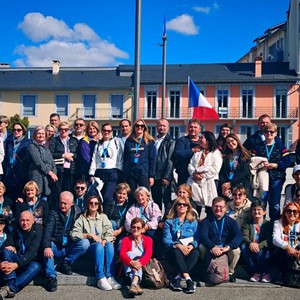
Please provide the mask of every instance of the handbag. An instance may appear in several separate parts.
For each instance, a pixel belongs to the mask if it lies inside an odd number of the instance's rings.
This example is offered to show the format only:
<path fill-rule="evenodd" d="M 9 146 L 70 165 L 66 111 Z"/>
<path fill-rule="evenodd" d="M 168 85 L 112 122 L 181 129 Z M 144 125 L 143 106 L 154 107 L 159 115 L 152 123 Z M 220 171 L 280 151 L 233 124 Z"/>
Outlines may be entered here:
<path fill-rule="evenodd" d="M 296 288 L 300 288 L 300 260 L 299 260 L 295 257 L 290 257 L 288 261 L 287 270 L 284 276 L 283 280 L 283 284 L 286 286 Z"/>
<path fill-rule="evenodd" d="M 218 257 L 213 257 L 210 262 L 207 271 L 207 282 L 213 284 L 217 284 L 224 283 L 229 281 L 229 272 L 228 255 L 224 254 Z"/>
<path fill-rule="evenodd" d="M 143 286 L 150 289 L 160 289 L 167 286 L 168 282 L 166 274 L 162 265 L 156 258 L 151 258 L 149 262 L 143 267 L 143 271 L 142 286 Z"/>

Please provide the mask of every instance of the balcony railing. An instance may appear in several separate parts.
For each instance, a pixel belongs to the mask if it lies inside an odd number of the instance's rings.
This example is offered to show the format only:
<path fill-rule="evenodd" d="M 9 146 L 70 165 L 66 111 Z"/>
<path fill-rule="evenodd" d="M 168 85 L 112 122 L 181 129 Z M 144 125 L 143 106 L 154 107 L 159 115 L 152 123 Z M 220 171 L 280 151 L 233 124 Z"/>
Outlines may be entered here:
<path fill-rule="evenodd" d="M 292 107 L 284 109 L 281 109 L 269 107 L 262 107 L 249 109 L 237 108 L 227 108 L 222 107 L 217 110 L 219 115 L 220 119 L 258 119 L 262 114 L 267 114 L 273 119 L 281 119 L 298 120 L 298 107 Z M 188 119 L 192 117 L 192 109 L 187 107 L 181 107 L 183 108 L 174 109 L 166 108 L 165 113 L 165 117 L 169 119 Z M 139 115 L 141 118 L 148 119 L 157 119 L 162 117 L 161 109 L 143 109 L 145 110 L 140 110 Z"/>
<path fill-rule="evenodd" d="M 122 111 L 120 110 L 108 108 L 101 108 L 91 109 L 81 108 L 77 108 L 75 113 L 71 116 L 71 119 L 79 118 L 83 118 L 87 120 L 116 120 L 114 119 L 120 120 L 125 118 L 127 119 L 131 119 L 132 115 L 132 109 L 130 108 Z"/>

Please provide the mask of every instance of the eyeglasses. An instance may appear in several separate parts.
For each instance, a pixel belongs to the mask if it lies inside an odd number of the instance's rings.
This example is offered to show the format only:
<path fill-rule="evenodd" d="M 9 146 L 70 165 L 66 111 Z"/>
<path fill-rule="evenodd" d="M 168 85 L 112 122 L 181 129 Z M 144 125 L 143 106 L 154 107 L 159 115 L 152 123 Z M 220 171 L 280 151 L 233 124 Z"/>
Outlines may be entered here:
<path fill-rule="evenodd" d="M 179 207 L 181 206 L 186 207 L 189 205 L 185 203 L 177 203 L 176 206 Z"/>
<path fill-rule="evenodd" d="M 100 204 L 97 202 L 89 202 L 89 205 L 93 205 L 98 206 Z"/>
<path fill-rule="evenodd" d="M 131 229 L 141 230 L 142 228 L 143 227 L 137 226 L 131 226 Z"/>
<path fill-rule="evenodd" d="M 3 225 L 6 223 L 4 221 L 0 221 L 0 226 L 2 224 Z"/>
<path fill-rule="evenodd" d="M 213 208 L 218 209 L 224 209 L 226 207 L 224 206 L 213 206 Z"/>
<path fill-rule="evenodd" d="M 145 128 L 145 125 L 143 124 L 135 124 L 135 127 L 138 128 Z"/>
<path fill-rule="evenodd" d="M 244 195 L 245 194 L 239 193 L 233 193 L 233 196 L 239 196 L 240 197 Z"/>
<path fill-rule="evenodd" d="M 266 130 L 265 129 L 264 133 L 273 135 L 275 132 L 276 131 Z"/>
<path fill-rule="evenodd" d="M 85 126 L 85 124 L 79 123 L 75 123 L 75 126 L 81 126 L 79 127 Z"/>
<path fill-rule="evenodd" d="M 59 131 L 68 131 L 70 129 L 68 128 L 59 128 Z"/>
<path fill-rule="evenodd" d="M 112 131 L 113 130 L 102 129 L 103 132 L 111 133 Z"/>
<path fill-rule="evenodd" d="M 86 187 L 78 186 L 74 187 L 76 188 L 74 189 L 83 191 L 85 188 Z"/>
<path fill-rule="evenodd" d="M 292 214 L 297 215 L 299 213 L 298 210 L 287 209 L 286 212 L 286 213 L 290 214 L 294 213 Z"/>
<path fill-rule="evenodd" d="M 4 121 L 0 121 L 0 124 L 4 123 L 8 123 Z"/>
<path fill-rule="evenodd" d="M 18 129 L 13 129 L 14 132 L 21 132 L 23 130 L 21 129 L 16 128 Z"/>

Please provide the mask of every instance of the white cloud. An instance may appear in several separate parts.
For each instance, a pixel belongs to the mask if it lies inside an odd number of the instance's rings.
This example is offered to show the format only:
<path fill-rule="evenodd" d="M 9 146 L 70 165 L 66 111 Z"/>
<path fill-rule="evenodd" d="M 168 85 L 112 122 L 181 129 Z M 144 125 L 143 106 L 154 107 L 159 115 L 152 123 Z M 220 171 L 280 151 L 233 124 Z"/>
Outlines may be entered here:
<path fill-rule="evenodd" d="M 209 13 L 211 9 L 211 8 L 207 6 L 208 7 L 204 7 L 196 6 L 198 7 L 193 7 L 193 11 L 194 10 L 198 12 L 203 12 L 201 13 L 209 14 Z"/>
<path fill-rule="evenodd" d="M 75 24 L 72 30 L 65 22 L 56 19 L 50 16 L 46 17 L 39 13 L 29 13 L 24 18 L 23 22 L 19 24 L 19 27 L 30 40 L 36 44 L 30 45 L 21 45 L 16 48 L 15 52 L 22 57 L 13 62 L 17 66 L 34 66 L 39 67 L 44 66 L 48 66 L 52 64 L 52 59 L 56 59 L 60 60 L 62 66 L 95 66 L 116 65 L 120 63 L 117 59 L 128 59 L 128 54 L 124 51 L 116 47 L 114 44 L 102 39 L 96 34 L 94 30 L 87 25 L 82 23 Z"/>
<path fill-rule="evenodd" d="M 167 28 L 168 30 L 172 30 L 179 33 L 186 35 L 196 35 L 199 33 L 199 29 L 195 24 L 192 16 L 186 14 L 182 14 L 182 15 L 175 18 L 167 22 Z"/>

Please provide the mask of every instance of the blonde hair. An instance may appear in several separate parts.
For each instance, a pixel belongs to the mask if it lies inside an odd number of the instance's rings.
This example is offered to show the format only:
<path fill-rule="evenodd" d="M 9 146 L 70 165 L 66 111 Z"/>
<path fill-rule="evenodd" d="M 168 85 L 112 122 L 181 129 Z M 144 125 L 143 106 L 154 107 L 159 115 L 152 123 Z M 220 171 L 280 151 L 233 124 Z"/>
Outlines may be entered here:
<path fill-rule="evenodd" d="M 190 202 L 189 199 L 182 197 L 177 197 L 179 198 L 175 199 L 171 208 L 168 215 L 166 217 L 169 219 L 174 219 L 177 215 L 176 207 L 178 202 L 183 202 L 188 205 L 188 209 L 186 215 L 186 219 L 190 221 L 191 222 L 195 220 L 196 218 L 196 216 L 193 207 L 192 207 Z"/>
<path fill-rule="evenodd" d="M 36 182 L 34 181 L 31 181 L 27 182 L 24 186 L 23 191 L 22 191 L 25 196 L 26 192 L 26 191 L 32 188 L 34 188 L 36 191 L 36 195 L 38 195 L 40 191 L 39 192 L 39 188 Z"/>
<path fill-rule="evenodd" d="M 150 140 L 151 141 L 155 142 L 155 140 L 149 133 L 149 131 L 145 121 L 142 119 L 138 119 L 134 121 L 134 122 L 130 136 L 136 143 L 140 144 L 140 142 L 135 136 L 135 126 L 137 123 L 138 122 L 142 122 L 144 126 L 143 137 L 143 139 L 147 145 L 148 144 Z"/>

